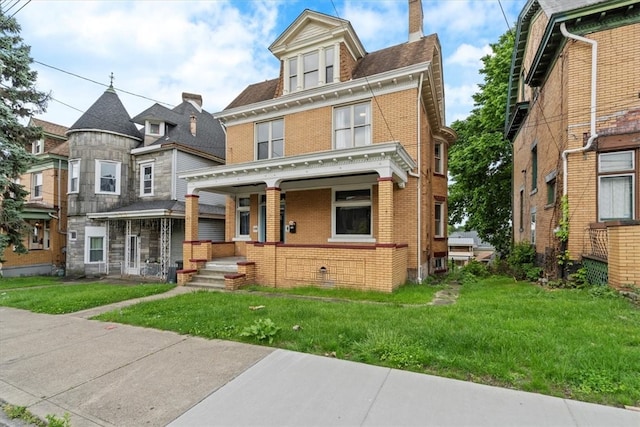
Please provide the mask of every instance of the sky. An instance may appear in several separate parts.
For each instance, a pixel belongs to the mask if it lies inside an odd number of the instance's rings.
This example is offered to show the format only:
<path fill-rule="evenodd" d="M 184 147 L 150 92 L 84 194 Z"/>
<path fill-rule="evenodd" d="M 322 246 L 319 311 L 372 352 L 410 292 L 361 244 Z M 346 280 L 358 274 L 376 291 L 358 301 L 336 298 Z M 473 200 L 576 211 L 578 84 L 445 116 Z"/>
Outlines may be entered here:
<path fill-rule="evenodd" d="M 130 116 L 135 116 L 157 102 L 170 107 L 180 104 L 182 92 L 202 94 L 204 110 L 213 113 L 222 111 L 247 85 L 278 77 L 279 63 L 267 48 L 306 8 L 349 20 L 368 53 L 406 42 L 408 37 L 407 0 L 309 0 L 218 0 L 208 1 L 94 0 L 74 1 L 52 0 L 0 0 L 6 15 L 14 14 L 21 28 L 20 36 L 25 44 L 31 47 L 32 69 L 38 72 L 37 89 L 52 95 L 45 113 L 37 114 L 38 118 L 69 127 L 89 108 L 108 86 L 113 72 L 113 85 Z M 526 0 L 422 0 L 424 16 L 423 29 L 425 35 L 437 33 L 442 46 L 444 71 L 446 118 L 447 125 L 465 118 L 473 108 L 472 96 L 482 81 L 480 58 L 491 52 L 490 44 L 496 43 L 501 35 L 513 27 Z"/>

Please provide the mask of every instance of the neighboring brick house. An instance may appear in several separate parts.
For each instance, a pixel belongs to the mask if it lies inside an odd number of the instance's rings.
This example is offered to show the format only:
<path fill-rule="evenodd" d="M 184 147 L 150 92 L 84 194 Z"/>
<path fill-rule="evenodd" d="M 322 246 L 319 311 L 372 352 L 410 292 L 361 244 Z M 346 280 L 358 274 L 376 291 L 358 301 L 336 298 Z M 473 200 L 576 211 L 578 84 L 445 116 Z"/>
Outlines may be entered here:
<path fill-rule="evenodd" d="M 29 126 L 42 127 L 43 137 L 25 148 L 35 155 L 35 162 L 29 167 L 28 171 L 19 178 L 20 182 L 30 193 L 25 201 L 22 216 L 28 224 L 29 231 L 25 238 L 24 244 L 29 251 L 25 254 L 14 253 L 9 247 L 4 253 L 5 262 L 0 265 L 2 276 L 8 277 L 49 274 L 56 268 L 64 267 L 65 261 L 66 231 L 66 196 L 68 143 L 65 135 L 66 127 L 31 117 Z"/>
<path fill-rule="evenodd" d="M 555 235 L 562 223 L 562 196 L 566 195 L 568 203 L 567 219 L 569 234 L 566 246 L 570 259 L 587 267 L 590 280 L 614 285 L 640 285 L 640 269 L 636 266 L 640 255 L 640 201 L 638 186 L 640 175 L 640 71 L 640 9 L 637 1 L 610 1 L 576 0 L 562 2 L 534 0 L 527 2 L 519 17 L 509 84 L 506 135 L 513 143 L 513 224 L 514 240 L 532 242 L 548 275 L 554 276 L 559 273 L 557 255 L 564 253 L 565 246 Z"/>
<path fill-rule="evenodd" d="M 101 96 L 69 129 L 68 240 L 67 273 L 71 275 L 96 275 L 109 274 L 166 276 L 182 259 L 182 243 L 184 239 L 184 227 L 186 182 L 177 176 L 181 171 L 201 167 L 211 167 L 225 163 L 224 134 L 220 124 L 211 114 L 202 109 L 202 96 L 184 93 L 182 103 L 172 109 L 156 104 L 131 119 L 113 88 L 109 87 Z M 204 198 L 200 209 L 200 238 L 222 240 L 224 231 L 224 197 L 212 194 Z M 144 127 L 141 133 L 134 123 Z"/>
<path fill-rule="evenodd" d="M 422 3 L 418 0 L 409 0 L 409 41 L 368 54 L 348 21 L 306 9 L 268 48 L 281 63 L 280 77 L 248 86 L 224 111 L 213 115 L 224 123 L 227 134 L 227 165 L 183 174 L 188 183 L 186 237 L 184 259 L 186 271 L 178 277 L 181 283 L 207 259 L 232 255 L 246 257 L 239 273 L 227 279 L 276 287 L 289 287 L 311 284 L 391 291 L 411 278 L 420 280 L 432 272 L 447 269 L 447 152 L 457 135 L 445 125 L 444 90 L 441 49 L 437 35 L 422 36 Z M 203 242 L 197 239 L 196 215 L 199 198 L 208 191 L 227 195 L 226 243 Z"/>

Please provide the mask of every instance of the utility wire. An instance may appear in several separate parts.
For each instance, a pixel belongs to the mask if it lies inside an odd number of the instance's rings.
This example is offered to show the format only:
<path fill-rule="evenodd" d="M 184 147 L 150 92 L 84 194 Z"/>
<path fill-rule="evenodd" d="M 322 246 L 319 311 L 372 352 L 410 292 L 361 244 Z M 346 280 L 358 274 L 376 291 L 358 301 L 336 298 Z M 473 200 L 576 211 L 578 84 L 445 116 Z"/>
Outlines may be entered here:
<path fill-rule="evenodd" d="M 10 19 L 16 16 L 17 13 L 19 12 L 26 6 L 31 2 L 31 0 L 27 0 L 27 2 L 23 5 L 16 11 L 11 15 Z"/>
<path fill-rule="evenodd" d="M 512 31 L 511 27 L 503 7 L 501 0 L 498 0 L 498 3 L 505 21 L 508 29 L 510 33 Z"/>

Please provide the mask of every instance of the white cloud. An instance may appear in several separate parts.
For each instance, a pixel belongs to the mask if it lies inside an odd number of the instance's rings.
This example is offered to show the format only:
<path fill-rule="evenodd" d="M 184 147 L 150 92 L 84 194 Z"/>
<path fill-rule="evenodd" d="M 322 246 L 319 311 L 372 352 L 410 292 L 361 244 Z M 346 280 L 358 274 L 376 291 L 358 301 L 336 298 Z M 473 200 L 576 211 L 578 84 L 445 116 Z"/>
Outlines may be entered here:
<path fill-rule="evenodd" d="M 492 49 L 488 44 L 481 47 L 478 47 L 463 43 L 449 56 L 445 59 L 446 63 L 453 65 L 457 65 L 465 67 L 472 67 L 477 70 L 482 65 L 481 58 L 492 53 Z"/>

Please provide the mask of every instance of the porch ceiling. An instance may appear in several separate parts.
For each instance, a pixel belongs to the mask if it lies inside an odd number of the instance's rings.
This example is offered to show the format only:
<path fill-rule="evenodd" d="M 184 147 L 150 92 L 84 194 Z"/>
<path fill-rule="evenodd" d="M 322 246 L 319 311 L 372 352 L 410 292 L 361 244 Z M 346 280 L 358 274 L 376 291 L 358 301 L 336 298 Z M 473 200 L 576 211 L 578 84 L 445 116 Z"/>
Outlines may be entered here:
<path fill-rule="evenodd" d="M 178 176 L 188 182 L 188 194 L 194 194 L 201 190 L 230 194 L 245 193 L 248 187 L 281 187 L 284 181 L 318 180 L 341 176 L 358 175 L 368 176 L 374 173 L 381 177 L 391 177 L 402 186 L 408 179 L 408 172 L 415 168 L 416 164 L 399 142 L 390 142 L 348 149 L 326 151 L 302 155 L 206 168 L 183 173 Z"/>

